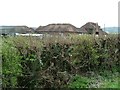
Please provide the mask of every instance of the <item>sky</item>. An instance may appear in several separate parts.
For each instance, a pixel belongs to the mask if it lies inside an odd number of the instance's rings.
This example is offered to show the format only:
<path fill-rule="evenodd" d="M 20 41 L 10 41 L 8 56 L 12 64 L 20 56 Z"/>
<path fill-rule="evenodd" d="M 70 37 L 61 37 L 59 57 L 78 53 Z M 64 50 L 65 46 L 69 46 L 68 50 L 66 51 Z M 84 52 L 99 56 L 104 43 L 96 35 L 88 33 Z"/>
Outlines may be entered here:
<path fill-rule="evenodd" d="M 97 23 L 102 27 L 111 27 L 118 26 L 118 4 L 119 0 L 0 0 L 0 26 L 5 25 L 11 25 L 15 26 L 16 25 L 26 25 L 30 27 L 34 27 L 43 26 L 53 23 L 69 23 L 77 27 L 81 27 L 83 25 L 88 22 L 93 22 Z"/>

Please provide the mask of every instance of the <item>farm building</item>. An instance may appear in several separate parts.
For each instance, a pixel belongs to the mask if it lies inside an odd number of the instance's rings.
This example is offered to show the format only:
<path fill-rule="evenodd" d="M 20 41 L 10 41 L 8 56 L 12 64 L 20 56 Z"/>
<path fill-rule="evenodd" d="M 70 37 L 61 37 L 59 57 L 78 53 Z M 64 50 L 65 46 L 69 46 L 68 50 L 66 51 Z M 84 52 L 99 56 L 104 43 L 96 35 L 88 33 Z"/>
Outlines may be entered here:
<path fill-rule="evenodd" d="M 36 29 L 35 32 L 36 33 L 43 34 L 47 34 L 45 33 L 50 34 L 63 34 L 74 33 L 75 34 L 80 33 L 78 29 L 79 28 L 77 28 L 74 26 L 70 24 L 50 24 L 46 26 L 41 26 Z"/>
<path fill-rule="evenodd" d="M 103 31 L 99 25 L 98 24 L 98 23 L 89 22 L 87 23 L 80 28 L 80 31 L 84 33 L 82 34 L 87 34 L 100 35 L 107 35 L 107 33 Z"/>
<path fill-rule="evenodd" d="M 28 35 L 35 36 L 40 36 L 44 34 L 55 35 L 66 35 L 73 34 L 77 34 L 81 35 L 82 34 L 97 35 L 107 35 L 107 33 L 103 31 L 97 23 L 89 22 L 87 23 L 80 28 L 78 28 L 74 26 L 71 24 L 59 24 L 61 23 L 57 24 L 51 24 L 44 26 L 40 26 L 36 29 L 31 28 L 26 26 L 0 26 L 0 34 L 3 35 L 15 35 L 30 36 Z"/>
<path fill-rule="evenodd" d="M 93 35 L 91 34 L 96 35 L 96 34 L 99 35 L 107 35 L 107 33 L 101 30 L 103 29 L 99 28 L 101 27 L 97 25 L 99 24 L 95 23 L 89 22 L 87 23 L 80 28 L 78 28 L 70 24 L 50 24 L 46 26 L 42 26 L 38 27 L 35 31 L 35 33 L 43 34 L 47 33 L 48 34 L 64 34 L 62 33 L 66 34 L 68 33 L 81 34 L 89 34 Z"/>
<path fill-rule="evenodd" d="M 0 29 L 0 34 L 3 35 L 15 35 L 17 33 L 25 34 L 26 33 L 31 33 L 35 31 L 33 29 L 26 26 L 1 26 Z"/>

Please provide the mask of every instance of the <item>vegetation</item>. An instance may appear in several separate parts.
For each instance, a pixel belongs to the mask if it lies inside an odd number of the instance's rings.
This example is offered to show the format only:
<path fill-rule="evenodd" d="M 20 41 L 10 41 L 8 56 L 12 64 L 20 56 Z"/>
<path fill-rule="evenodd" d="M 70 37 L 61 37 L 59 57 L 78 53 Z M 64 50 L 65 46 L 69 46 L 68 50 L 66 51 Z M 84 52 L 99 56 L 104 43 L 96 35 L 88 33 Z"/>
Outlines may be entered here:
<path fill-rule="evenodd" d="M 13 37 L 3 38 L 2 51 L 2 62 L 3 66 L 2 71 L 3 77 L 2 84 L 4 88 L 8 87 L 35 88 L 86 88 L 120 88 L 118 84 L 119 84 L 120 80 L 119 73 L 119 65 L 120 61 L 118 60 L 119 56 L 119 49 L 118 47 L 119 39 L 117 35 L 109 35 L 105 37 L 95 37 L 88 35 L 78 36 L 80 35 L 69 35 L 64 37 L 56 36 L 53 37 L 49 36 L 45 36 L 44 38 L 32 37 Z"/>
<path fill-rule="evenodd" d="M 2 76 L 2 50 L 1 51 L 2 47 L 2 38 L 0 36 L 0 76 Z M 0 88 L 2 85 L 2 77 L 0 79 Z"/>

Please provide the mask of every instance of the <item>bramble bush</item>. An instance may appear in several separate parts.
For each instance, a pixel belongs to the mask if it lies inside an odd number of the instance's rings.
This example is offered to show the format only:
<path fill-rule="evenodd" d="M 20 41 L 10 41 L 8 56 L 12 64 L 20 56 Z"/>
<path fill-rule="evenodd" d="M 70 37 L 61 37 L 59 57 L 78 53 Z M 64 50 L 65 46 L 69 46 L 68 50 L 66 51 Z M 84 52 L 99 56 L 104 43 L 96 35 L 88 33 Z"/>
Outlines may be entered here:
<path fill-rule="evenodd" d="M 2 80 L 6 82 L 2 85 L 5 87 L 14 86 L 23 87 L 34 88 L 32 87 L 46 88 L 44 87 L 55 88 L 67 87 L 69 86 L 75 88 L 73 87 L 86 87 L 85 82 L 79 82 L 81 80 L 80 76 L 76 82 L 71 82 L 72 78 L 76 75 L 80 75 L 89 71 L 98 72 L 104 70 L 109 70 L 113 72 L 118 70 L 119 66 L 119 59 L 118 61 L 119 53 L 119 47 L 118 49 L 119 38 L 115 35 L 103 37 L 95 37 L 88 35 L 78 36 L 80 35 L 68 35 L 70 36 L 61 37 L 59 36 L 39 38 L 37 37 L 15 37 L 11 39 L 5 39 L 5 41 L 3 44 L 3 52 L 2 56 L 4 57 L 3 60 L 3 76 L 8 76 L 11 74 L 7 73 L 5 73 L 5 70 L 9 72 L 10 71 L 12 75 L 16 75 L 17 77 L 15 79 L 5 77 Z M 81 83 L 77 86 L 73 84 L 77 82 Z M 12 79 L 13 83 L 9 82 Z M 11 50 L 14 53 L 10 53 Z M 10 45 L 8 42 L 11 41 Z M 84 77 L 83 80 L 84 81 Z"/>

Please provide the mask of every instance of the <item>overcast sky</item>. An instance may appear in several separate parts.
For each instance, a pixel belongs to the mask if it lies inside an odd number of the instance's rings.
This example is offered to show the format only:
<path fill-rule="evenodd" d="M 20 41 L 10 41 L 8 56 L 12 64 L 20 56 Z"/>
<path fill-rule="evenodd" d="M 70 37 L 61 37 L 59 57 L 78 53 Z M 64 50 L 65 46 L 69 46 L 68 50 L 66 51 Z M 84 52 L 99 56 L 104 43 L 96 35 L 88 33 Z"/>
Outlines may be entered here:
<path fill-rule="evenodd" d="M 0 0 L 0 26 L 3 25 L 26 25 L 32 27 L 37 27 L 41 25 L 43 26 L 52 23 L 69 23 L 75 25 L 76 27 L 80 27 L 86 23 L 89 22 L 98 22 L 98 24 L 102 27 L 104 27 L 104 23 L 106 27 L 113 26 L 118 26 L 118 1 L 120 0 Z"/>

